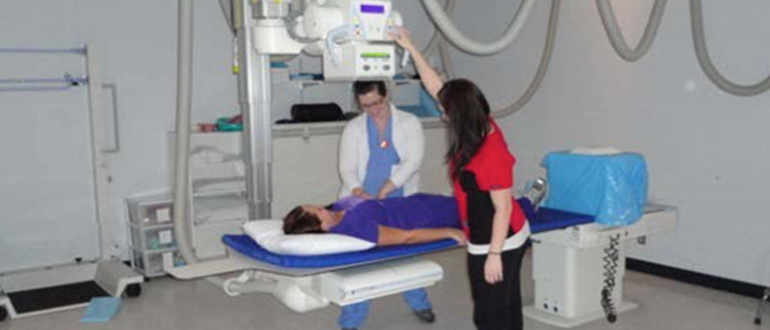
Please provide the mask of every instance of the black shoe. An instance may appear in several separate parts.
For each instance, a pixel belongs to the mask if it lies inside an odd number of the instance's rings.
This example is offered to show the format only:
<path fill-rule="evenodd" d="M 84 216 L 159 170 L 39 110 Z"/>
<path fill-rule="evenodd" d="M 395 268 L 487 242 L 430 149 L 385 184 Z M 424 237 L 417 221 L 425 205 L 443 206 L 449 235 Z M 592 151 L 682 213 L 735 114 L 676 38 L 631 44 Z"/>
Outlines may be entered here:
<path fill-rule="evenodd" d="M 418 319 L 424 323 L 432 323 L 434 322 L 436 317 L 432 310 L 433 309 L 427 309 L 425 310 L 414 310 L 414 314 L 416 315 Z"/>

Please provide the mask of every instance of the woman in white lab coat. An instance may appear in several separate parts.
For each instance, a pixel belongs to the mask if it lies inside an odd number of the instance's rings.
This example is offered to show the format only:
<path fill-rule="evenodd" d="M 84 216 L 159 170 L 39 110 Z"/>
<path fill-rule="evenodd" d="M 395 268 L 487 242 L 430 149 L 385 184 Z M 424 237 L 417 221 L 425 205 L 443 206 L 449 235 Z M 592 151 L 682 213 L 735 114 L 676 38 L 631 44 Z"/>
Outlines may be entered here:
<path fill-rule="evenodd" d="M 400 110 L 390 103 L 388 91 L 383 81 L 359 81 L 354 83 L 354 94 L 363 113 L 349 122 L 345 128 L 341 137 L 339 169 L 343 185 L 339 197 L 353 196 L 378 199 L 407 196 L 417 192 L 419 184 L 419 170 L 424 154 L 424 136 L 420 120 L 415 116 Z M 426 323 L 432 323 L 435 319 L 426 291 L 422 289 L 408 291 L 403 294 L 405 300 L 420 320 Z M 338 323 L 342 329 L 358 329 L 364 324 L 368 313 L 369 301 L 343 307 Z"/>

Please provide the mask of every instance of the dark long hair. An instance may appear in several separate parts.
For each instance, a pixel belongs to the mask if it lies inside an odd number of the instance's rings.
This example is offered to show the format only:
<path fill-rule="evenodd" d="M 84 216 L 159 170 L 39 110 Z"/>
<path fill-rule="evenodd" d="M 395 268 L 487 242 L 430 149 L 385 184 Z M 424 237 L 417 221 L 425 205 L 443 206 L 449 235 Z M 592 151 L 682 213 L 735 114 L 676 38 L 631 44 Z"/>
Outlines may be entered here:
<path fill-rule="evenodd" d="M 283 228 L 284 233 L 288 235 L 293 234 L 323 233 L 324 232 L 322 228 L 320 219 L 316 216 L 305 211 L 302 206 L 297 206 L 288 213 L 284 219 Z"/>
<path fill-rule="evenodd" d="M 451 171 L 453 179 L 458 177 L 462 169 L 466 166 L 479 150 L 491 128 L 489 121 L 490 107 L 485 97 L 479 88 L 471 81 L 464 79 L 455 79 L 445 83 L 438 93 L 438 99 L 446 114 L 448 121 L 448 131 L 449 147 L 445 157 L 446 162 L 453 165 Z"/>

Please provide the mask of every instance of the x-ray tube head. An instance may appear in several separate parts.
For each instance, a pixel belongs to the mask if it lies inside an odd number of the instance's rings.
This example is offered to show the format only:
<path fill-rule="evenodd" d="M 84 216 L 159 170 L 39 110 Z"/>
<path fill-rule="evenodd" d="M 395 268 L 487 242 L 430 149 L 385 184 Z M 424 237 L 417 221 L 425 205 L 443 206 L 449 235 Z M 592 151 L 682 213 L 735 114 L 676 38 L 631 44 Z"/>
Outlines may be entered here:
<path fill-rule="evenodd" d="M 401 14 L 392 9 L 391 0 L 305 0 L 301 6 L 289 6 L 290 1 L 276 2 L 272 0 L 261 0 L 253 4 L 253 44 L 257 54 L 280 55 L 296 55 L 303 51 L 309 54 L 323 57 L 324 78 L 328 80 L 355 80 L 362 77 L 374 79 L 389 79 L 396 73 L 395 58 L 395 46 L 392 35 L 396 28 L 402 24 Z"/>
<path fill-rule="evenodd" d="M 381 79 L 389 79 L 396 73 L 395 58 L 395 49 L 392 34 L 398 26 L 402 25 L 401 15 L 392 8 L 392 3 L 388 0 L 311 0 L 305 13 L 304 26 L 309 36 L 321 36 L 325 39 L 322 50 L 324 74 L 325 80 L 353 80 L 362 78 Z M 319 44 L 310 48 L 317 52 Z"/>

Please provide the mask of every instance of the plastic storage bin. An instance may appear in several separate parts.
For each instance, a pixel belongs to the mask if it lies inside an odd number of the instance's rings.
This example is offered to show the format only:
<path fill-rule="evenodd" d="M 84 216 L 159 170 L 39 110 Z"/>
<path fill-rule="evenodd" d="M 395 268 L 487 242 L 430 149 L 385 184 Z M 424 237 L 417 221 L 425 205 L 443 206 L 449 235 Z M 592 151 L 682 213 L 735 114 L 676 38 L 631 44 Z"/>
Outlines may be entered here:
<path fill-rule="evenodd" d="M 152 277 L 165 275 L 165 268 L 178 266 L 185 263 L 178 251 L 173 225 L 173 206 L 170 196 L 166 195 L 159 196 L 149 196 L 127 199 L 126 203 L 127 207 L 130 246 L 132 267 L 147 277 Z"/>

